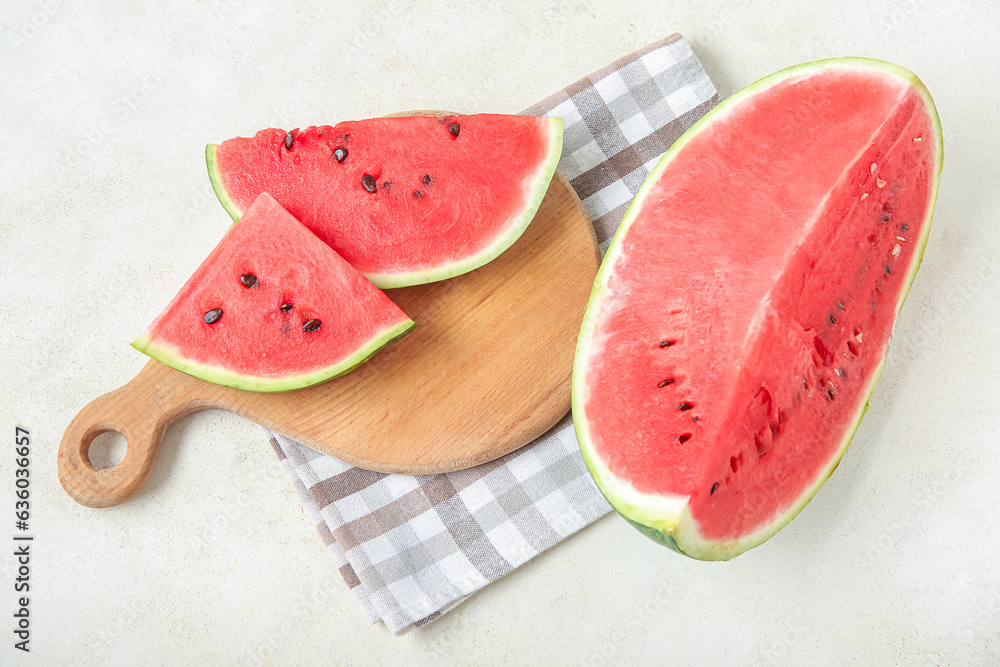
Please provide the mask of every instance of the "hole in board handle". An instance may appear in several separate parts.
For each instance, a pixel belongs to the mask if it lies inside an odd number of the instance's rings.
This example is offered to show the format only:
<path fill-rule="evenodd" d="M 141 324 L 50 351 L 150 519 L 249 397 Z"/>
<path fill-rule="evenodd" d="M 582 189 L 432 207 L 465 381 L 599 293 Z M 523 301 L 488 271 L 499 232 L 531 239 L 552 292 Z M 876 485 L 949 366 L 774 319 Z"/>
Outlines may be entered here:
<path fill-rule="evenodd" d="M 96 469 L 107 469 L 116 467 L 123 461 L 127 452 L 127 440 L 122 434 L 114 430 L 105 430 L 97 434 L 89 444 L 87 450 L 87 458 Z"/>

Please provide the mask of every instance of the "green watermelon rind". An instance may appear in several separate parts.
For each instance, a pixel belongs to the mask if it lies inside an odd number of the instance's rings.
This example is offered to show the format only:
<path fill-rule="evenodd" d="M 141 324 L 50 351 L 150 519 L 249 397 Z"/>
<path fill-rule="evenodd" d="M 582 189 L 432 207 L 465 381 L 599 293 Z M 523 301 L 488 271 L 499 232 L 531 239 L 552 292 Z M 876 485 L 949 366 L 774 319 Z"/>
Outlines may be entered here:
<path fill-rule="evenodd" d="M 620 252 L 622 241 L 640 210 L 646 195 L 675 155 L 695 136 L 741 101 L 782 81 L 828 67 L 850 66 L 878 70 L 903 79 L 920 94 L 931 120 L 936 144 L 936 159 L 922 232 L 895 311 L 897 316 L 909 292 L 925 251 L 937 195 L 943 160 L 943 136 L 939 117 L 929 91 L 915 74 L 893 63 L 867 58 L 850 57 L 820 60 L 791 67 L 761 79 L 723 101 L 695 123 L 664 155 L 650 173 L 628 209 L 609 246 L 595 281 L 581 327 L 575 356 L 572 386 L 572 405 L 575 429 L 582 456 L 599 489 L 614 509 L 631 524 L 652 539 L 684 555 L 701 560 L 728 560 L 766 541 L 792 520 L 816 494 L 839 464 L 855 434 L 868 407 L 888 351 L 887 347 L 841 444 L 810 486 L 785 510 L 755 532 L 734 540 L 710 540 L 703 538 L 690 514 L 687 497 L 673 494 L 658 495 L 638 491 L 627 482 L 616 477 L 598 456 L 590 437 L 584 407 L 586 391 L 585 362 L 596 317 L 606 291 L 606 282 Z"/>
<path fill-rule="evenodd" d="M 488 263 L 499 256 L 517 241 L 534 218 L 547 192 L 561 157 L 563 140 L 563 122 L 561 117 L 545 117 L 549 128 L 549 145 L 545 161 L 541 163 L 534 174 L 525 179 L 529 182 L 527 197 L 523 207 L 493 242 L 472 255 L 453 262 L 408 272 L 380 273 L 362 272 L 374 285 L 382 289 L 391 289 L 435 282 L 455 277 L 467 273 Z M 238 220 L 242 212 L 229 195 L 223 184 L 217 161 L 217 144 L 209 144 L 206 148 L 206 158 L 209 176 L 214 190 L 220 202 L 234 220 Z"/>
<path fill-rule="evenodd" d="M 217 155 L 218 144 L 208 144 L 206 147 L 206 162 L 211 183 L 214 191 L 218 199 L 224 208 L 234 221 L 238 221 L 243 212 L 238 207 L 228 194 L 223 185 L 221 175 L 218 168 Z"/>
<path fill-rule="evenodd" d="M 387 346 L 410 333 L 418 325 L 413 321 L 408 319 L 380 331 L 360 346 L 349 356 L 332 365 L 302 374 L 271 378 L 243 374 L 221 367 L 194 361 L 184 356 L 172 346 L 154 343 L 148 334 L 144 334 L 131 343 L 134 348 L 169 367 L 212 383 L 255 392 L 281 392 L 309 387 L 343 375 L 355 369 Z"/>

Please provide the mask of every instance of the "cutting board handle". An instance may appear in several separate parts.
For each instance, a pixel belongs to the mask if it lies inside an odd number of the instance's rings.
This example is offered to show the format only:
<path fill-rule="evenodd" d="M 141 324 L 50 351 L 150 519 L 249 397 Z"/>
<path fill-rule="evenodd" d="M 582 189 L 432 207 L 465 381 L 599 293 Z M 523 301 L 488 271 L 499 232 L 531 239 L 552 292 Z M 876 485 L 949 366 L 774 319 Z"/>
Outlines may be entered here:
<path fill-rule="evenodd" d="M 151 360 L 129 383 L 92 401 L 79 412 L 67 428 L 60 444 L 57 464 L 59 481 L 69 496 L 80 505 L 96 508 L 110 507 L 125 501 L 140 490 L 148 478 L 156 461 L 165 431 L 175 421 L 185 414 L 212 406 L 192 398 L 189 383 L 165 382 L 169 368 Z M 96 468 L 88 457 L 90 445 L 97 436 L 107 432 L 119 432 L 128 443 L 124 459 L 116 466 L 104 469 Z"/>

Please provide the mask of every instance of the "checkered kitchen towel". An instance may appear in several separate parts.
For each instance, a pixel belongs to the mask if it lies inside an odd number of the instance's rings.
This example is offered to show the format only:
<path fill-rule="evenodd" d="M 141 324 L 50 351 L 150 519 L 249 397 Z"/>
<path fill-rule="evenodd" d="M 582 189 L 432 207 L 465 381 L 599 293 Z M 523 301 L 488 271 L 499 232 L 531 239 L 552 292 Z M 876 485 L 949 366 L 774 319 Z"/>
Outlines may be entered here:
<path fill-rule="evenodd" d="M 393 633 L 432 621 L 473 593 L 607 513 L 610 508 L 592 482 L 578 450 L 570 416 L 533 443 L 496 461 L 458 472 L 423 476 L 384 474 L 353 467 L 269 431 L 273 445 L 300 491 L 307 511 L 345 579 L 373 623 L 382 620 Z M 668 147 L 689 127 L 719 101 L 715 89 L 685 40 L 676 34 L 621 59 L 526 110 L 526 114 L 563 117 L 564 146 L 559 168 L 577 191 L 593 221 L 603 251 L 648 172 Z"/>

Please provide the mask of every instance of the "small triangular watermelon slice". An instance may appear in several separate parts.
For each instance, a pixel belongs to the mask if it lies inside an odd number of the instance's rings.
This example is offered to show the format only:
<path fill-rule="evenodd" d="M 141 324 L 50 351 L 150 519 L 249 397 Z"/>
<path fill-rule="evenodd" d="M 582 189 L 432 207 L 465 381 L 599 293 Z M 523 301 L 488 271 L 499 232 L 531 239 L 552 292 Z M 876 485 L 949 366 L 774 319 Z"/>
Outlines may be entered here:
<path fill-rule="evenodd" d="M 236 138 L 206 147 L 209 175 L 220 201 L 235 220 L 258 195 L 265 191 L 377 286 L 389 288 L 434 282 L 468 272 L 494 259 L 517 240 L 534 217 L 556 169 L 562 146 L 562 121 L 558 118 L 506 115 L 420 116 L 370 119 L 296 130 L 265 129 L 250 138 Z"/>
<path fill-rule="evenodd" d="M 410 332 L 416 325 L 390 299 L 286 211 L 269 195 L 263 192 L 225 236 L 144 334 L 131 343 L 136 349 L 173 368 L 214 383 L 251 391 L 272 392 L 296 389 L 316 384 L 349 372 L 390 343 Z"/>

